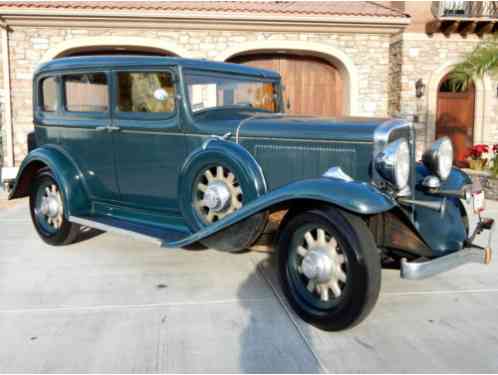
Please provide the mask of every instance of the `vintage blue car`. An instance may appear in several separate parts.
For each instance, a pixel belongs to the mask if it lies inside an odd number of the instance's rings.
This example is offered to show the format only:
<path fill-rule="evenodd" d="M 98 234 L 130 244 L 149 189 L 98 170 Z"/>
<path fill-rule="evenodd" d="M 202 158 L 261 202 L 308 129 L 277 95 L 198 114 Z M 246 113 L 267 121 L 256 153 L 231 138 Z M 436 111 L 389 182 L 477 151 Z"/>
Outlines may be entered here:
<path fill-rule="evenodd" d="M 420 279 L 468 262 L 490 263 L 491 249 L 473 245 L 474 236 L 494 225 L 491 219 L 480 219 L 476 228 L 470 234 L 468 217 L 461 199 L 474 200 L 474 208 L 479 211 L 482 197 L 466 174 L 453 166 L 453 147 L 448 139 L 439 139 L 425 152 L 422 162 L 415 162 L 415 139 L 412 124 L 400 119 L 296 117 L 285 114 L 280 76 L 275 72 L 238 65 L 177 58 L 138 56 L 95 56 L 57 59 L 43 65 L 35 72 L 33 81 L 36 146 L 22 163 L 10 199 L 29 196 L 31 216 L 37 232 L 44 241 L 53 245 L 66 245 L 74 241 L 82 226 L 124 233 L 155 241 L 166 247 L 185 247 L 195 243 L 230 252 L 245 250 L 259 238 L 273 212 L 285 211 L 274 240 L 282 289 L 290 304 L 303 319 L 325 330 L 341 330 L 360 322 L 375 305 L 380 290 L 382 262 L 388 260 L 399 267 L 403 278 Z"/>

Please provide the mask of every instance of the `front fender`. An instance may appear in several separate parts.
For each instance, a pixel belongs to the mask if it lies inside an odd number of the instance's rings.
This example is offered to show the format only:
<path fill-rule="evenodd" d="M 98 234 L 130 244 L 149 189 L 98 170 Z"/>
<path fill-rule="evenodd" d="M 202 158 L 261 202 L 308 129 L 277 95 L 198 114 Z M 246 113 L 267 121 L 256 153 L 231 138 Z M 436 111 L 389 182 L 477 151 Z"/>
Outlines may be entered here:
<path fill-rule="evenodd" d="M 442 183 L 441 190 L 449 190 L 456 191 L 460 189 L 466 185 L 472 184 L 472 181 L 468 175 L 460 169 L 456 167 L 453 167 L 448 178 Z M 416 166 L 416 183 L 420 184 L 425 177 L 434 174 L 423 164 L 419 162 Z"/>
<path fill-rule="evenodd" d="M 416 174 L 417 187 L 415 194 L 415 199 L 428 202 L 438 202 L 446 201 L 446 208 L 443 214 L 435 210 L 419 206 L 415 208 L 413 223 L 418 233 L 424 240 L 432 251 L 433 256 L 442 256 L 449 252 L 460 250 L 464 245 L 467 238 L 467 233 L 464 221 L 462 217 L 462 205 L 459 198 L 455 197 L 446 197 L 428 192 L 419 187 L 423 178 L 431 174 L 431 171 L 426 168 L 423 164 L 418 164 L 416 168 L 417 176 Z M 466 185 L 472 184 L 471 178 L 458 168 L 453 168 L 448 178 L 441 184 L 441 190 L 452 191 L 458 191 Z"/>
<path fill-rule="evenodd" d="M 376 214 L 387 211 L 394 207 L 396 203 L 392 198 L 366 183 L 354 182 L 348 182 L 338 179 L 321 177 L 321 178 L 304 180 L 292 183 L 267 193 L 252 201 L 231 215 L 206 227 L 182 240 L 163 244 L 169 247 L 181 247 L 189 245 L 228 227 L 250 216 L 281 203 L 305 199 L 335 205 L 353 213 L 364 215 Z"/>
<path fill-rule="evenodd" d="M 83 175 L 76 165 L 65 151 L 54 145 L 48 145 L 34 149 L 28 154 L 21 164 L 13 189 L 9 195 L 9 199 L 14 199 L 27 196 L 29 195 L 31 184 L 39 169 L 46 167 L 50 169 L 64 196 L 64 212 L 67 218 L 71 215 L 75 216 L 87 213 L 90 206 L 88 197 L 88 191 L 86 187 Z"/>

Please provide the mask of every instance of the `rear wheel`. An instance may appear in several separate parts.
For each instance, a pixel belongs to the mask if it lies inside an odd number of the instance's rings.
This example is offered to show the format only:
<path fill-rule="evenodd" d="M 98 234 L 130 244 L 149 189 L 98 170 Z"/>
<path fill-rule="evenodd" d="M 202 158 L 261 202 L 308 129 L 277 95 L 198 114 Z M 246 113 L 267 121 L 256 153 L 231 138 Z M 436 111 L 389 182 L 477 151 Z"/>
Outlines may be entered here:
<path fill-rule="evenodd" d="M 36 230 L 43 241 L 51 245 L 66 245 L 74 242 L 79 232 L 79 225 L 69 222 L 64 215 L 64 198 L 63 193 L 55 180 L 51 171 L 47 169 L 42 169 L 36 176 L 30 192 L 30 211 L 32 220 Z"/>
<path fill-rule="evenodd" d="M 295 311 L 306 321 L 324 330 L 336 331 L 356 325 L 368 315 L 377 300 L 380 288 L 381 266 L 379 252 L 366 224 L 359 217 L 333 208 L 308 210 L 286 221 L 279 237 L 278 248 L 278 263 L 280 279 L 284 293 Z"/>

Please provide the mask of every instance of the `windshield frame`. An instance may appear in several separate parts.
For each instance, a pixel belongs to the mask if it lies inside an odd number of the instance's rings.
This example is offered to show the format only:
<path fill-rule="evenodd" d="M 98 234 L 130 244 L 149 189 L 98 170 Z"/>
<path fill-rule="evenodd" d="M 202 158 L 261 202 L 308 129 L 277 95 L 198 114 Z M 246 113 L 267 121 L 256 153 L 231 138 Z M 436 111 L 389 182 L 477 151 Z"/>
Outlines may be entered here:
<path fill-rule="evenodd" d="M 252 111 L 258 113 L 264 113 L 269 114 L 282 113 L 283 108 L 282 93 L 282 88 L 281 79 L 262 77 L 222 71 L 203 70 L 191 69 L 182 69 L 183 83 L 187 107 L 190 114 L 194 116 L 205 114 L 211 112 L 224 111 L 232 111 L 236 110 L 245 111 Z M 187 81 L 188 75 L 200 75 L 213 77 L 232 78 L 235 80 L 243 80 L 255 82 L 272 83 L 275 87 L 275 92 L 276 96 L 275 101 L 276 106 L 275 111 L 270 111 L 255 107 L 234 105 L 219 106 L 206 108 L 196 111 L 192 110 L 192 104 L 189 92 L 189 85 Z"/>

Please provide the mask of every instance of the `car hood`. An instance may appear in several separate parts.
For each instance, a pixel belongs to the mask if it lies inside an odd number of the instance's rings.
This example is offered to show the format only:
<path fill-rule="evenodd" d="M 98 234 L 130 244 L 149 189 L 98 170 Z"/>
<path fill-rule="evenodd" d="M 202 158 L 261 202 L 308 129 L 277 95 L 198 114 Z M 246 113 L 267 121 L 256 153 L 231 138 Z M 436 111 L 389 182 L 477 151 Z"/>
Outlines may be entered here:
<path fill-rule="evenodd" d="M 333 118 L 327 118 L 308 116 L 296 116 L 281 114 L 267 114 L 263 115 L 256 115 L 245 119 L 240 122 L 236 130 L 236 135 L 238 139 L 249 138 L 269 138 L 311 140 L 317 140 L 358 141 L 362 141 L 373 142 L 374 132 L 377 127 L 388 119 L 380 118 L 355 117 Z"/>

